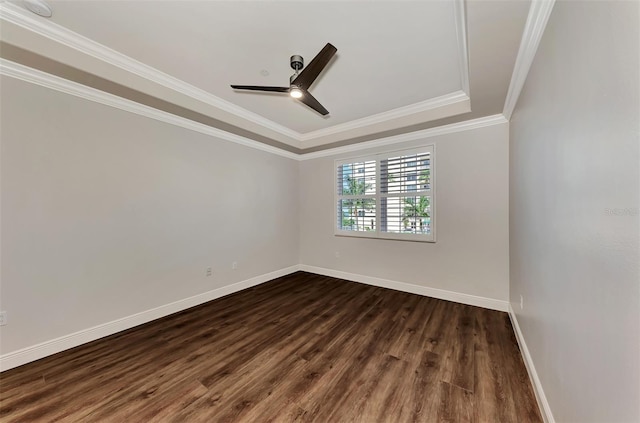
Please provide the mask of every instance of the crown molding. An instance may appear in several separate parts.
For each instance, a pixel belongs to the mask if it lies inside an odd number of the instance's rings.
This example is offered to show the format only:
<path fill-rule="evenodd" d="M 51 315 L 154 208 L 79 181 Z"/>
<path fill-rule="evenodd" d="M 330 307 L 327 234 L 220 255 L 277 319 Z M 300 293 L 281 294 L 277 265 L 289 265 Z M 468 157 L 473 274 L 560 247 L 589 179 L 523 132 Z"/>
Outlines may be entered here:
<path fill-rule="evenodd" d="M 221 139 L 288 158 L 297 160 L 299 155 L 288 151 L 218 129 L 166 112 L 99 90 L 27 67 L 4 59 L 0 58 L 0 74 L 16 79 L 51 89 L 122 110 L 181 127 Z"/>
<path fill-rule="evenodd" d="M 0 4 L 0 18 L 56 42 L 126 71 L 192 98 L 260 125 L 266 128 L 295 139 L 299 138 L 300 134 L 286 127 L 220 98 L 170 75 L 136 60 L 51 21 L 37 17 L 31 13 L 14 4 L 6 2 Z"/>
<path fill-rule="evenodd" d="M 454 12 L 459 55 L 459 64 L 461 72 L 461 84 L 462 90 L 470 97 L 469 67 L 467 34 L 466 13 L 465 0 L 454 0 Z"/>
<path fill-rule="evenodd" d="M 470 130 L 507 123 L 509 122 L 502 113 L 484 117 L 422 130 L 370 141 L 308 153 L 304 153 L 300 155 L 300 161 L 308 160 L 352 152 L 372 148 L 380 147 L 438 136 Z"/>
<path fill-rule="evenodd" d="M 411 141 L 506 123 L 509 121 L 501 114 L 494 115 L 384 138 L 310 153 L 294 153 L 212 127 L 111 94 L 37 70 L 0 58 L 0 74 L 9 77 L 20 80 L 115 108 L 194 131 L 220 139 L 295 160 L 307 160 Z"/>
<path fill-rule="evenodd" d="M 471 100 L 464 91 L 457 91 L 452 93 L 394 109 L 374 115 L 310 132 L 301 134 L 301 142 L 313 140 L 327 136 L 363 128 L 373 125 L 386 122 L 393 120 L 455 104 Z"/>
<path fill-rule="evenodd" d="M 10 23 L 130 73 L 196 100 L 290 138 L 301 144 L 305 141 L 316 140 L 326 136 L 365 128 L 368 126 L 392 121 L 469 100 L 468 55 L 466 37 L 466 24 L 464 0 L 455 0 L 455 20 L 460 60 L 461 82 L 463 90 L 385 112 L 308 133 L 300 133 L 207 92 L 161 71 L 136 60 L 51 21 L 37 17 L 16 4 L 0 1 L 0 18 Z"/>
<path fill-rule="evenodd" d="M 520 45 L 504 106 L 503 115 L 509 120 L 514 110 L 537 51 L 537 50 L 556 0 L 532 0 L 529 12 Z"/>

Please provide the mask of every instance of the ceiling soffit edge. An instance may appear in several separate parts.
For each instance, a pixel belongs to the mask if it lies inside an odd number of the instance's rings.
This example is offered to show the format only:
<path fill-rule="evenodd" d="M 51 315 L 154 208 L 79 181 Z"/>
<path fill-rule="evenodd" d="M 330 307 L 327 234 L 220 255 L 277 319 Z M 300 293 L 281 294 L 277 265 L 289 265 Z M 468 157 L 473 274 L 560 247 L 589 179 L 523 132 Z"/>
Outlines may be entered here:
<path fill-rule="evenodd" d="M 235 134 L 171 113 L 167 112 L 97 89 L 53 75 L 4 59 L 0 57 L 0 74 L 9 77 L 71 95 L 118 109 L 184 128 L 274 154 L 293 159 L 298 159 L 300 150 L 290 151 Z"/>
<path fill-rule="evenodd" d="M 365 142 L 308 153 L 303 150 L 289 151 L 241 136 L 224 131 L 171 113 L 166 112 L 93 88 L 0 58 L 0 75 L 2 75 L 95 102 L 160 121 L 224 140 L 295 160 L 306 160 L 394 144 L 490 126 L 509 122 L 502 114 L 484 117 L 379 139 Z"/>
<path fill-rule="evenodd" d="M 373 148 L 376 148 L 438 136 L 454 133 L 477 129 L 490 126 L 508 123 L 508 120 L 501 114 L 498 114 L 454 123 L 388 137 L 364 142 L 307 153 L 301 153 L 298 159 L 302 161 L 352 152 Z"/>
<path fill-rule="evenodd" d="M 391 120 L 405 117 L 438 109 L 447 106 L 460 103 L 469 103 L 469 98 L 465 92 L 461 91 L 457 91 L 448 94 L 423 101 L 359 119 L 310 132 L 301 134 L 301 141 L 303 142 L 325 137 L 331 135 L 338 134 L 376 124 L 387 122 Z M 464 108 L 460 113 L 469 112 L 468 108 Z"/>
<path fill-rule="evenodd" d="M 97 59 L 206 104 L 227 112 L 297 141 L 302 145 L 303 141 L 315 140 L 328 135 L 333 135 L 385 122 L 389 122 L 434 109 L 440 103 L 445 107 L 455 101 L 469 101 L 469 78 L 466 24 L 465 0 L 454 0 L 455 20 L 462 91 L 467 99 L 461 97 L 460 91 L 353 121 L 306 133 L 300 133 L 216 96 L 101 44 L 53 22 L 35 16 L 18 5 L 6 2 L 0 3 L 0 18 L 6 21 Z"/>

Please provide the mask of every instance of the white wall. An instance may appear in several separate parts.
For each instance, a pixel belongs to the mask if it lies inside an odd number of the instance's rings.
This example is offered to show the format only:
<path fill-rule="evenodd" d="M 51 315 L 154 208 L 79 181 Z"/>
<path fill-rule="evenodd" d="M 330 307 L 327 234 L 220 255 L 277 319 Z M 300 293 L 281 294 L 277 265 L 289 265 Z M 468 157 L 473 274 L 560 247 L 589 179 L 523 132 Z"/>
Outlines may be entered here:
<path fill-rule="evenodd" d="M 640 282 L 638 266 L 639 218 L 639 34 L 639 2 L 601 2 L 557 2 L 554 9 L 511 122 L 510 141 L 510 191 L 511 301 L 537 373 L 556 422 L 640 422 Z M 524 309 L 520 309 L 520 295 L 524 296 Z"/>
<path fill-rule="evenodd" d="M 8 312 L 9 324 L 0 328 L 2 355 L 14 351 L 263 274 L 298 264 L 298 165 L 296 161 L 238 145 L 34 85 L 3 77 L 1 120 L 1 224 L 2 238 L 0 308 Z M 205 277 L 206 266 L 213 266 L 214 277 Z M 231 270 L 232 261 L 238 262 L 238 270 Z"/>
<path fill-rule="evenodd" d="M 419 141 L 341 155 L 302 161 L 300 165 L 300 256 L 301 264 L 389 280 L 504 301 L 508 300 L 508 123 L 430 138 Z M 334 160 L 377 152 L 398 150 L 416 145 L 435 144 L 436 176 L 437 183 L 436 212 L 437 243 L 427 243 L 334 236 Z"/>

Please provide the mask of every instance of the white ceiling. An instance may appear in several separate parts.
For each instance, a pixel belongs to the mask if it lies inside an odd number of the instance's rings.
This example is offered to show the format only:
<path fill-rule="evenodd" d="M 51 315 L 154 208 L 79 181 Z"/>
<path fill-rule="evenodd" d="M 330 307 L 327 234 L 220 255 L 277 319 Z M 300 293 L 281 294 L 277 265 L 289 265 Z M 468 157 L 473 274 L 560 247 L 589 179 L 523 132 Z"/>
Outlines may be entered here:
<path fill-rule="evenodd" d="M 90 1 L 50 1 L 55 14 L 48 20 L 35 16 L 35 24 L 53 27 L 38 34 L 55 32 L 57 24 L 75 37 L 80 35 L 191 85 L 212 96 L 208 105 L 190 103 L 190 109 L 303 149 L 416 125 L 457 115 L 473 117 L 498 113 L 504 101 L 529 6 L 529 1 L 481 1 L 475 0 L 399 1 L 179 1 L 94 0 Z M 331 112 L 326 118 L 285 95 L 235 92 L 228 84 L 269 85 L 287 86 L 290 74 L 289 57 L 293 54 L 302 54 L 307 64 L 328 41 L 338 48 L 337 54 L 309 91 Z M 46 56 L 57 49 L 27 40 L 31 35 L 19 34 L 8 26 L 2 33 L 3 40 Z M 51 58 L 100 76 L 101 70 L 69 55 L 58 54 Z M 131 77 L 120 82 L 145 93 L 145 86 Z M 179 104 L 171 94 L 164 99 Z M 212 109 L 212 105 L 222 109 L 226 115 Z M 252 126 L 263 126 L 265 130 L 256 130 Z"/>

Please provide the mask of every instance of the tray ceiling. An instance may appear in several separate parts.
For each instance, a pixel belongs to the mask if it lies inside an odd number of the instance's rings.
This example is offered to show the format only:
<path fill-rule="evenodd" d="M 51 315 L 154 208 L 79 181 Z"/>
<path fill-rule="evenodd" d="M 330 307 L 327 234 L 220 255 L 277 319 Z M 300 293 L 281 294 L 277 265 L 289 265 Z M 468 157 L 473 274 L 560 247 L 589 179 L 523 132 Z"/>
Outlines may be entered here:
<path fill-rule="evenodd" d="M 447 0 L 437 1 L 382 1 L 378 2 L 326 1 L 285 2 L 275 1 L 50 1 L 55 13 L 49 20 L 31 14 L 15 3 L 2 3 L 2 41 L 81 71 L 209 117 L 224 124 L 301 149 L 368 139 L 378 134 L 390 131 L 401 132 L 436 124 L 443 119 L 462 119 L 498 113 L 493 103 L 503 103 L 529 5 L 527 1 L 504 2 Z M 334 44 L 339 51 L 309 91 L 330 111 L 329 117 L 323 117 L 285 95 L 234 92 L 228 84 L 287 85 L 290 74 L 289 56 L 301 54 L 307 63 L 328 42 Z"/>

